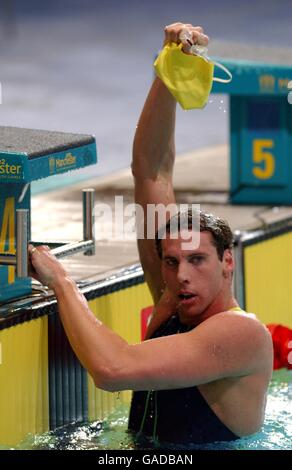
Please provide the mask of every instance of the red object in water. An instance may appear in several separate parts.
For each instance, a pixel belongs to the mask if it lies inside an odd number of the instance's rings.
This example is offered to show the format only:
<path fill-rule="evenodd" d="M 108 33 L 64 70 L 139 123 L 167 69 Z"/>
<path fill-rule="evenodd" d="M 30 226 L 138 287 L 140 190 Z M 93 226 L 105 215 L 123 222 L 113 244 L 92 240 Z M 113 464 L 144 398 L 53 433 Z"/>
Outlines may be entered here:
<path fill-rule="evenodd" d="M 283 368 L 292 369 L 292 330 L 287 327 L 281 325 L 275 324 L 268 324 L 267 327 L 271 334 L 273 342 L 274 350 L 274 369 L 278 369 Z"/>

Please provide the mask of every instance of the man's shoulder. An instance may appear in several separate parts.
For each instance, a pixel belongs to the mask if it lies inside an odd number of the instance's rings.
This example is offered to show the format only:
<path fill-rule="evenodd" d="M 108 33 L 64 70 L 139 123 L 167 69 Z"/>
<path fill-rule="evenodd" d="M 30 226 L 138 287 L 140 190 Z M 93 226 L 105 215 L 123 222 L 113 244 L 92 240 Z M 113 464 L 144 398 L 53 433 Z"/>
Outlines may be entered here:
<path fill-rule="evenodd" d="M 270 341 L 271 337 L 270 333 L 266 326 L 259 320 L 255 314 L 243 311 L 238 311 L 228 310 L 216 314 L 204 321 L 201 325 L 209 329 L 215 329 L 219 332 L 223 331 L 232 333 L 238 335 L 242 335 L 247 339 L 251 334 L 253 338 L 258 337 Z"/>
<path fill-rule="evenodd" d="M 256 314 L 242 310 L 228 310 L 226 311 L 218 312 L 207 319 L 201 324 L 206 326 L 212 323 L 216 324 L 217 326 L 228 327 L 237 327 L 241 326 L 242 327 L 249 328 L 264 332 L 268 331 L 264 324 L 257 318 Z"/>
<path fill-rule="evenodd" d="M 273 347 L 270 333 L 263 323 L 260 322 L 254 314 L 249 314 L 245 312 L 225 311 L 214 315 L 203 322 L 194 330 L 201 338 L 214 345 L 214 349 L 221 352 L 227 357 L 233 356 L 244 362 L 245 357 L 248 364 L 253 364 L 257 366 L 269 366 L 273 355 Z"/>

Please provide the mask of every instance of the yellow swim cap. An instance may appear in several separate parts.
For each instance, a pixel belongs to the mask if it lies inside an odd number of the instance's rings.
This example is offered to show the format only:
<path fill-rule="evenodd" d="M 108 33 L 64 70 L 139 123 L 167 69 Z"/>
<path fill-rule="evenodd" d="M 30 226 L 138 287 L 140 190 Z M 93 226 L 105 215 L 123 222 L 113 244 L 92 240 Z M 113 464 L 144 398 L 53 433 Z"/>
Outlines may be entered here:
<path fill-rule="evenodd" d="M 214 64 L 220 66 L 231 76 L 230 72 L 220 64 L 214 63 L 207 58 L 200 55 L 186 54 L 182 51 L 182 44 L 169 43 L 164 46 L 154 63 L 156 73 L 179 103 L 184 110 L 199 108 L 203 108 L 207 103 L 210 92 L 212 87 L 214 70 Z M 229 80 L 213 79 L 216 80 L 226 82 L 230 81 L 232 77 Z"/>

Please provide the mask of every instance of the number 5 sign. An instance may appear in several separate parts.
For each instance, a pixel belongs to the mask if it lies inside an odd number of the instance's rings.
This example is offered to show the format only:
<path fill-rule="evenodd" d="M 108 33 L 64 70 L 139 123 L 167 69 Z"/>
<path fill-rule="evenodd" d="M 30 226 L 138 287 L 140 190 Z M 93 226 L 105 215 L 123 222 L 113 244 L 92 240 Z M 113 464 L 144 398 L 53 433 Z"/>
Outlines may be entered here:
<path fill-rule="evenodd" d="M 241 183 L 255 187 L 262 186 L 269 186 L 278 187 L 287 185 L 288 172 L 287 171 L 287 137 L 284 130 L 255 131 L 243 132 L 242 138 L 241 167 L 240 179 Z"/>
<path fill-rule="evenodd" d="M 274 149 L 274 144 L 273 140 L 267 139 L 255 139 L 253 142 L 253 161 L 254 165 L 252 169 L 252 172 L 255 177 L 261 180 L 266 180 L 272 178 L 275 173 L 275 157 L 268 149 Z"/>

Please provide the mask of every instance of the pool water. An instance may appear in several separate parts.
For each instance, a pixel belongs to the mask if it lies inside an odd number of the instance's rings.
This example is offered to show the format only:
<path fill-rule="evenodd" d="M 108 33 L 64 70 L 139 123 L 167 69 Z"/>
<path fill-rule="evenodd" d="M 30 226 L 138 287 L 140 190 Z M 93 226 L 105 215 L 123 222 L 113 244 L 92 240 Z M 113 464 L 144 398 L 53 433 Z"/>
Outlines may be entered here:
<path fill-rule="evenodd" d="M 98 450 L 135 449 L 166 448 L 165 446 L 144 441 L 139 443 L 127 432 L 128 406 L 119 403 L 113 414 L 109 416 L 105 422 L 84 423 L 72 425 L 41 435 L 28 437 L 17 449 L 23 449 L 82 450 Z M 228 449 L 241 450 L 245 449 L 252 450 L 286 450 L 292 448 L 292 371 L 282 370 L 274 372 L 270 386 L 267 404 L 265 424 L 260 432 L 249 437 L 232 442 L 223 442 L 197 446 L 171 446 L 167 445 L 167 449 L 193 449 L 200 448 L 218 450 Z M 119 399 L 117 394 L 117 404 Z"/>

